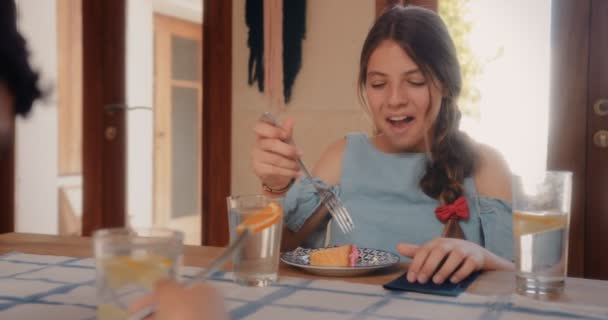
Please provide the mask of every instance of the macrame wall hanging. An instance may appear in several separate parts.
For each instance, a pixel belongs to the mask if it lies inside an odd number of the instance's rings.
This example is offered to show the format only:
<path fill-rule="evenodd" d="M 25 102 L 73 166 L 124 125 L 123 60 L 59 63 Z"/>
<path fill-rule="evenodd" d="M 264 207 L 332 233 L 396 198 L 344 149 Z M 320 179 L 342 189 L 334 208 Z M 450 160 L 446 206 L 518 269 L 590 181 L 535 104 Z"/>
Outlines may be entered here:
<path fill-rule="evenodd" d="M 297 75 L 301 68 L 302 58 L 302 42 L 305 37 L 306 7 L 306 0 L 246 0 L 246 24 L 249 29 L 248 38 L 248 46 L 250 50 L 248 65 L 248 82 L 250 86 L 256 84 L 259 91 L 265 93 L 268 98 L 272 109 L 280 109 L 291 100 L 293 86 Z"/>

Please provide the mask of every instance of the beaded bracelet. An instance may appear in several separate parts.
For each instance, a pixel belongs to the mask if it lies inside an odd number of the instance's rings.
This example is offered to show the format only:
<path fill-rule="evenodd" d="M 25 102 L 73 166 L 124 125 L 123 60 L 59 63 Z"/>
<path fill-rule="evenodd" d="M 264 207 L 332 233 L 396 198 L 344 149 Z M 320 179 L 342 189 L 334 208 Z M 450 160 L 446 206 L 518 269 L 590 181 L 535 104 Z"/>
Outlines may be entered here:
<path fill-rule="evenodd" d="M 296 179 L 291 179 L 289 183 L 284 187 L 280 189 L 274 189 L 270 187 L 264 183 L 262 185 L 263 189 L 268 192 L 275 194 L 282 194 L 289 190 L 290 187 L 294 184 L 295 180 Z"/>

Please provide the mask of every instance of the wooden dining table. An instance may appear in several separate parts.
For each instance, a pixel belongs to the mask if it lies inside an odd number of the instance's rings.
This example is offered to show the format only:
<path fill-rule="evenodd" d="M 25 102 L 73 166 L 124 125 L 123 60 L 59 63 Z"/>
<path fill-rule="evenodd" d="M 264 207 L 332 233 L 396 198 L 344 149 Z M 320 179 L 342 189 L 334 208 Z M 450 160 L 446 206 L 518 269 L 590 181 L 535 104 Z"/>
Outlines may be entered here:
<path fill-rule="evenodd" d="M 86 237 L 62 236 L 16 233 L 0 234 L 0 255 L 13 252 L 81 258 L 92 258 L 92 240 Z M 550 300 L 566 304 L 581 305 L 581 304 L 606 308 L 608 303 L 608 281 L 595 280 L 569 277 L 566 281 L 565 293 Z M 505 272 L 489 271 L 481 274 L 468 288 L 466 292 L 479 295 L 502 295 L 514 293 L 515 277 L 514 272 Z M 205 267 L 224 250 L 219 247 L 195 246 L 186 245 L 184 249 L 183 265 L 188 266 Z M 376 285 L 381 285 L 386 283 L 405 272 L 407 266 L 404 262 L 393 268 L 361 277 L 341 278 L 337 280 L 349 282 Z M 316 275 L 312 275 L 290 266 L 281 263 L 279 274 L 283 276 L 308 279 L 323 279 L 336 280 L 337 278 L 326 278 Z"/>

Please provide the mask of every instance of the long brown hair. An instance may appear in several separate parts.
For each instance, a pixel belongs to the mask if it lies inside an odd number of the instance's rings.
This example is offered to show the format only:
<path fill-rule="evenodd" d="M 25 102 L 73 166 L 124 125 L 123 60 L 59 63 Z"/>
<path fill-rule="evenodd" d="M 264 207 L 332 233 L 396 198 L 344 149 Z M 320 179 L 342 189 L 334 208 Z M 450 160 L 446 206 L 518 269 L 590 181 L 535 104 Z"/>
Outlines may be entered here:
<path fill-rule="evenodd" d="M 426 171 L 420 182 L 421 189 L 429 196 L 438 200 L 443 204 L 450 204 L 463 194 L 464 178 L 471 175 L 476 161 L 476 153 L 468 136 L 459 130 L 461 114 L 456 102 L 462 87 L 462 78 L 454 44 L 445 25 L 439 16 L 432 11 L 414 6 L 396 6 L 385 12 L 378 18 L 368 34 L 363 46 L 360 59 L 359 86 L 359 96 L 363 99 L 363 92 L 367 79 L 367 69 L 370 56 L 382 41 L 391 40 L 398 44 L 411 58 L 421 70 L 427 80 L 440 82 L 442 90 L 442 100 L 437 117 L 430 130 L 429 160 L 426 167 Z"/>

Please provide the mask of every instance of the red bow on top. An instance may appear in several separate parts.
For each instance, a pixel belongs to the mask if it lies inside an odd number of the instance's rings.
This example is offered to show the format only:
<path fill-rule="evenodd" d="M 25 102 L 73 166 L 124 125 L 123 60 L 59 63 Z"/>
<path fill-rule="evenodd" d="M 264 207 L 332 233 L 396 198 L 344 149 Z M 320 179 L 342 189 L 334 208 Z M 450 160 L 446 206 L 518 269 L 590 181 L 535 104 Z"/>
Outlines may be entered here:
<path fill-rule="evenodd" d="M 452 218 L 459 218 L 467 220 L 469 216 L 469 212 L 466 197 L 462 196 L 455 200 L 453 204 L 446 205 L 440 206 L 436 208 L 435 213 L 437 217 L 441 222 L 445 222 Z"/>

